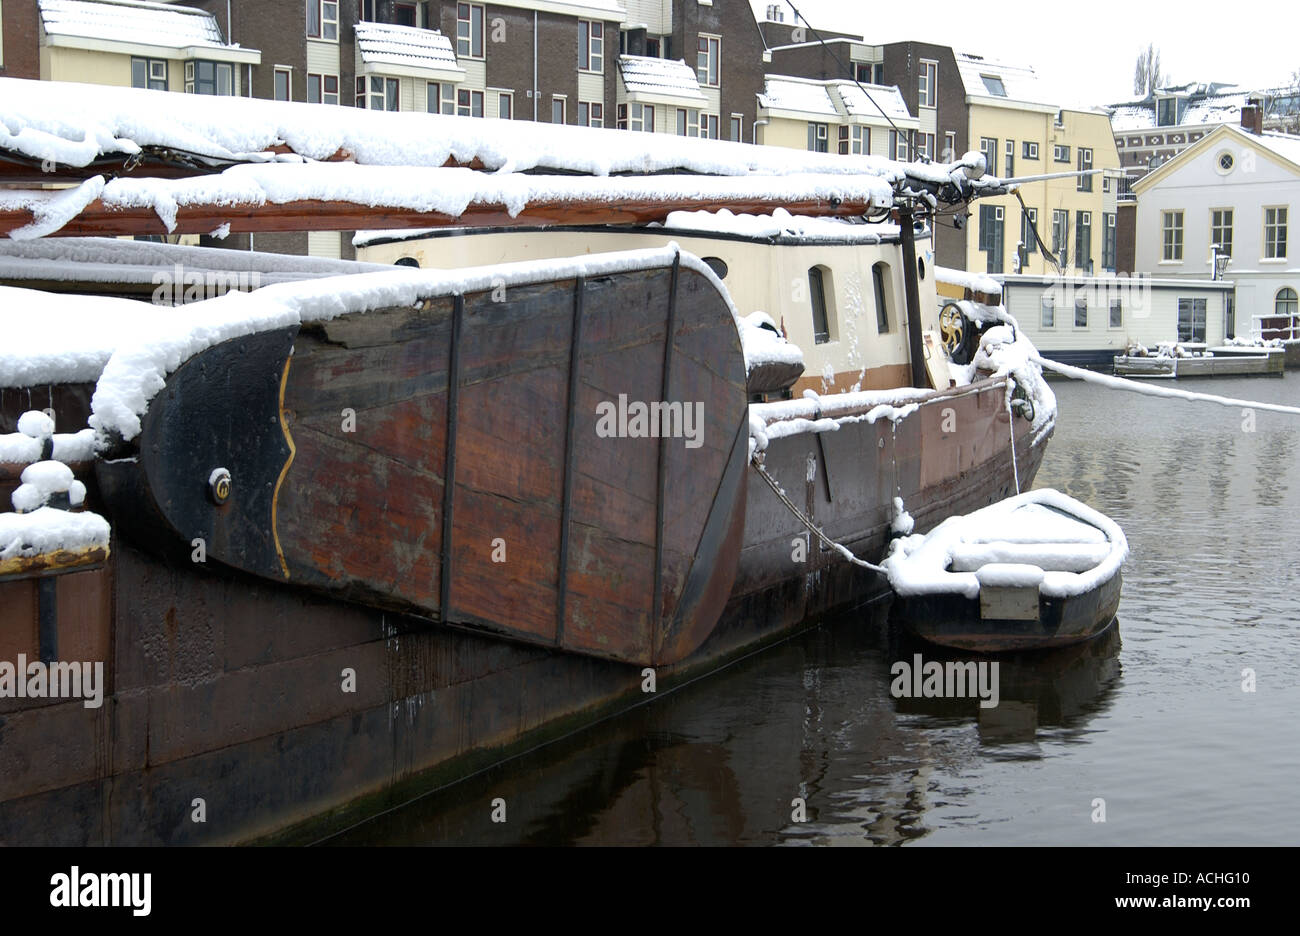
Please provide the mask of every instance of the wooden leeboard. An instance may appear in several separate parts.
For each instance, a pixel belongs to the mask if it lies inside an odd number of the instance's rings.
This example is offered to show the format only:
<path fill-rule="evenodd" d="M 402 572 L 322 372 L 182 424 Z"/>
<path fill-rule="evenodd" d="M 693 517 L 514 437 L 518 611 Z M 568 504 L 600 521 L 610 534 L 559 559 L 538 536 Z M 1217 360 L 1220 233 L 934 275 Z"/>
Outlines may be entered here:
<path fill-rule="evenodd" d="M 712 629 L 734 577 L 743 525 L 746 415 L 745 368 L 736 327 L 724 299 L 706 279 L 693 271 L 657 268 L 598 278 L 512 286 L 505 301 L 489 292 L 451 297 L 238 339 L 199 353 L 171 375 L 145 416 L 136 469 L 124 462 L 104 467 L 106 496 L 115 514 L 151 514 L 153 526 L 126 525 L 145 548 L 162 529 L 177 548 L 203 536 L 210 560 L 270 579 L 595 656 L 644 664 L 675 662 L 694 650 Z M 678 437 L 598 435 L 598 406 L 626 401 L 699 404 L 698 446 Z M 234 494 L 224 506 L 212 503 L 205 481 L 216 466 L 231 470 Z M 665 395 L 665 352 L 670 318 L 675 324 Z M 449 405 L 449 373 L 456 367 L 455 405 Z"/>

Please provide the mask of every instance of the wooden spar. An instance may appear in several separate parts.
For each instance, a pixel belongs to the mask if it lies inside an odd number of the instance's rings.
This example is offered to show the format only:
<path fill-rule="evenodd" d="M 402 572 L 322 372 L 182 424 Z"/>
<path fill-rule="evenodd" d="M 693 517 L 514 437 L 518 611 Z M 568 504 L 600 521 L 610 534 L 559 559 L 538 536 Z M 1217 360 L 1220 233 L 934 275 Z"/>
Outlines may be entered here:
<path fill-rule="evenodd" d="M 918 274 L 912 209 L 904 205 L 897 209 L 903 259 L 906 308 L 908 328 L 909 354 L 913 386 L 917 388 L 929 388 L 929 381 L 924 360 L 921 331 L 919 290 L 917 280 Z"/>
<path fill-rule="evenodd" d="M 769 198 L 731 198 L 703 192 L 696 196 L 669 200 L 610 202 L 593 200 L 536 201 L 514 216 L 503 203 L 472 204 L 459 216 L 400 208 L 368 206 L 351 202 L 306 200 L 275 204 L 181 206 L 177 213 L 175 227 L 169 231 L 153 208 L 110 209 L 97 199 L 55 232 L 57 236 L 89 236 L 206 234 L 228 223 L 231 233 L 297 232 L 468 226 L 512 226 L 642 224 L 663 220 L 673 211 L 717 210 L 725 207 L 736 213 L 765 214 L 781 208 L 798 215 L 826 217 L 860 216 L 873 207 L 864 199 L 790 201 L 776 196 Z M 32 210 L 0 207 L 0 237 L 34 222 Z"/>

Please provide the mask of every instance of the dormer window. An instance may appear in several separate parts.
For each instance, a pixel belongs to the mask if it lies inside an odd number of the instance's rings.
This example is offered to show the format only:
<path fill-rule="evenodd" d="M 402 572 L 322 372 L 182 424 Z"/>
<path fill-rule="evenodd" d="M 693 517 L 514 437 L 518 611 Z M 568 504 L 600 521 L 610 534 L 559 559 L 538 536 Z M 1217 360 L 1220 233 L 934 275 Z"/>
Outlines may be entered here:
<path fill-rule="evenodd" d="M 992 95 L 1002 97 L 1007 97 L 1007 93 L 1003 82 L 1000 77 L 995 75 L 981 74 L 981 79 L 987 91 Z"/>
<path fill-rule="evenodd" d="M 1157 126 L 1172 126 L 1177 124 L 1177 99 L 1173 97 L 1160 98 L 1157 104 Z"/>

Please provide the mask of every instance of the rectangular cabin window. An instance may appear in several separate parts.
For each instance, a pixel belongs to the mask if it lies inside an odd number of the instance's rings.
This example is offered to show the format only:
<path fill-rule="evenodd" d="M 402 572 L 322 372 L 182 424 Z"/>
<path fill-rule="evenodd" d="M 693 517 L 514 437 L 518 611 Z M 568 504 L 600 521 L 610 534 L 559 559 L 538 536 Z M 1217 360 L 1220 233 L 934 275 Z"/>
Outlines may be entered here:
<path fill-rule="evenodd" d="M 889 322 L 886 287 L 887 268 L 884 263 L 876 263 L 872 269 L 877 316 L 878 332 L 882 334 L 890 331 Z"/>
<path fill-rule="evenodd" d="M 1086 295 L 1079 295 L 1075 301 L 1075 305 L 1074 328 L 1085 329 L 1088 327 L 1088 305 Z"/>
<path fill-rule="evenodd" d="M 814 340 L 816 344 L 828 343 L 830 339 L 828 310 L 822 268 L 813 266 L 808 272 L 814 331 Z"/>
<path fill-rule="evenodd" d="M 1050 329 L 1054 328 L 1054 322 L 1055 304 L 1054 297 L 1050 296 L 1044 296 L 1041 301 L 1041 327 L 1045 329 Z"/>
<path fill-rule="evenodd" d="M 1121 299 L 1112 299 L 1110 303 L 1109 316 L 1109 328 L 1119 328 L 1123 327 L 1123 307 Z"/>
<path fill-rule="evenodd" d="M 1183 342 L 1204 342 L 1206 338 L 1206 298 L 1179 298 L 1178 303 L 1178 341 Z"/>

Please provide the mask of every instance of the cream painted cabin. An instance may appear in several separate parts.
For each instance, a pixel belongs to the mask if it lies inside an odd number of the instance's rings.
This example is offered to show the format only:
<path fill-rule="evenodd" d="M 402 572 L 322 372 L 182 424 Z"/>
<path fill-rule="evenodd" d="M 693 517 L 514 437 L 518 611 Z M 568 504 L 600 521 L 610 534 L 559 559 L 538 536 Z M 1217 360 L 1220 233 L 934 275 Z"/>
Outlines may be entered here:
<path fill-rule="evenodd" d="M 368 232 L 357 237 L 357 260 L 376 263 L 416 262 L 423 268 L 450 269 L 662 246 L 671 241 L 705 260 L 721 277 L 742 317 L 759 310 L 768 314 L 803 353 L 807 370 L 792 391 L 796 397 L 806 388 L 822 393 L 908 386 L 910 379 L 902 258 L 895 227 L 824 222 L 845 229 L 840 239 L 786 235 L 774 237 L 668 228 L 616 230 L 581 228 L 537 230 L 454 231 L 409 235 Z M 922 332 L 938 332 L 939 308 L 933 274 L 933 254 L 928 234 L 917 239 Z M 819 279 L 825 299 L 826 339 L 819 341 L 813 324 Z"/>

